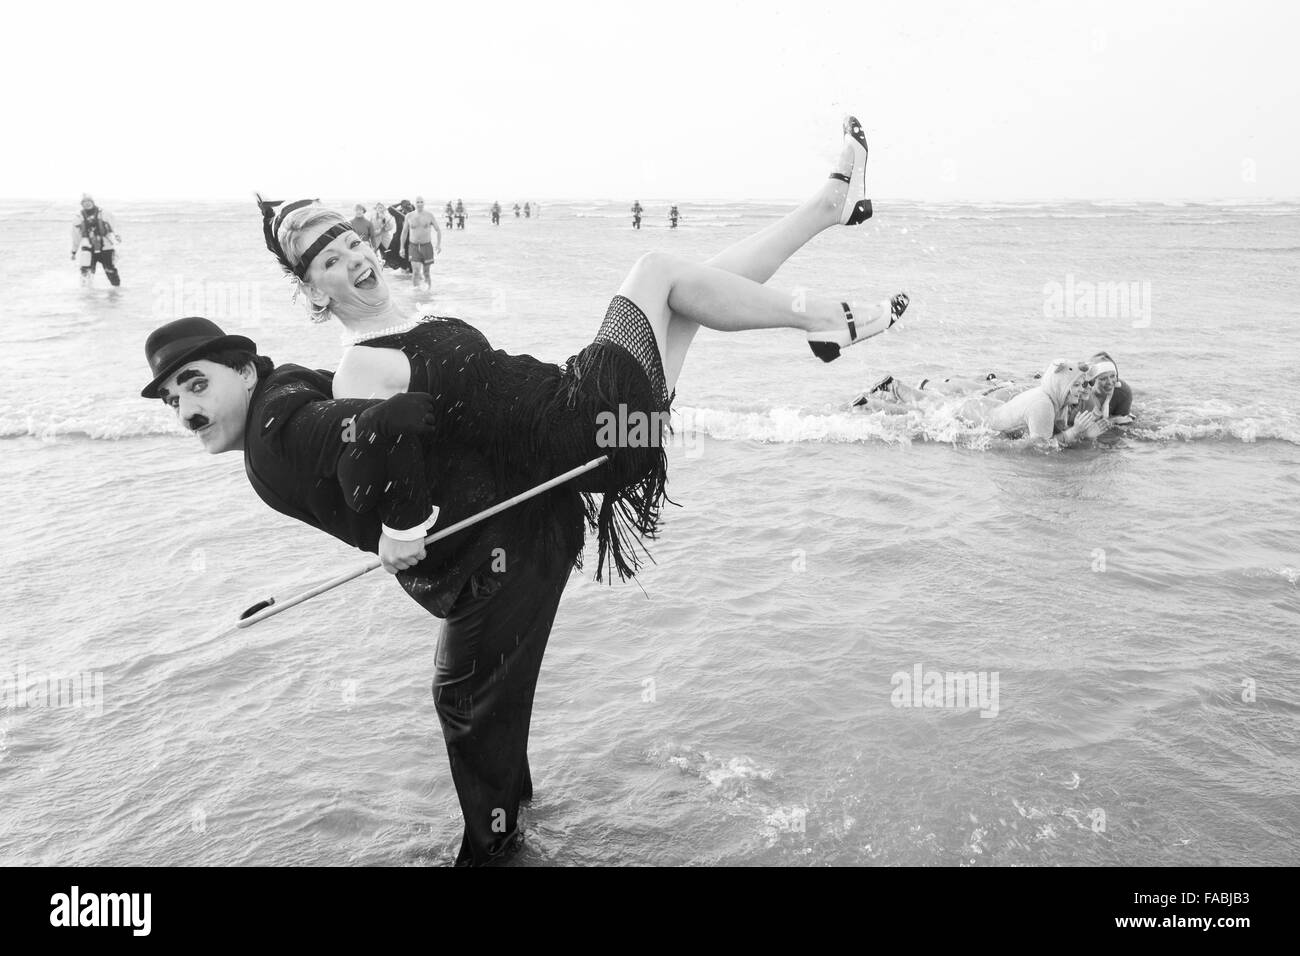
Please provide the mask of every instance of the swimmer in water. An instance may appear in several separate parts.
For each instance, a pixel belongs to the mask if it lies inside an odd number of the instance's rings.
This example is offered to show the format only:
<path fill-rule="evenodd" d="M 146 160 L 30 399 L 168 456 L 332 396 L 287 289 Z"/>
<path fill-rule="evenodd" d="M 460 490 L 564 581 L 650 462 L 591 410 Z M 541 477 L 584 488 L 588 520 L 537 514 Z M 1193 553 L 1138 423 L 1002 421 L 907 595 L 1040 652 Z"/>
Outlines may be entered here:
<path fill-rule="evenodd" d="M 1038 446 L 1054 441 L 1063 448 L 1097 438 L 1109 429 L 1110 423 L 1092 409 L 1081 409 L 1068 426 L 1070 410 L 1083 400 L 1089 366 L 1057 360 L 1048 366 L 1037 385 L 1025 385 L 989 377 L 982 381 L 983 392 L 967 400 L 957 409 L 957 415 L 968 422 L 987 426 L 1009 438 Z M 912 389 L 887 377 L 854 402 L 854 406 L 882 407 L 890 400 L 896 404 L 916 406 L 941 403 L 952 398 L 932 388 Z"/>
<path fill-rule="evenodd" d="M 852 407 L 859 407 L 870 404 L 873 398 L 913 404 L 918 404 L 936 395 L 951 397 L 963 395 L 988 395 L 1002 389 L 1015 388 L 1021 391 L 1033 386 L 1018 386 L 1014 381 L 991 372 L 983 376 L 950 377 L 940 380 L 925 378 L 915 387 L 903 384 L 891 375 L 887 375 L 852 402 Z"/>
<path fill-rule="evenodd" d="M 1076 411 L 1091 410 L 1117 426 L 1132 422 L 1132 391 L 1128 384 L 1120 380 L 1116 363 L 1106 351 L 1096 353 L 1088 359 L 1087 390 Z"/>
<path fill-rule="evenodd" d="M 1107 431 L 1110 425 L 1092 410 L 1079 411 L 1073 425 L 1057 430 L 1066 423 L 1071 406 L 1077 405 L 1083 397 L 1088 366 L 1057 360 L 1048 366 L 1037 386 L 1008 397 L 996 393 L 969 400 L 958 409 L 958 415 L 967 420 L 990 427 L 1006 436 L 1035 446 L 1054 441 L 1064 448 L 1093 439 Z"/>

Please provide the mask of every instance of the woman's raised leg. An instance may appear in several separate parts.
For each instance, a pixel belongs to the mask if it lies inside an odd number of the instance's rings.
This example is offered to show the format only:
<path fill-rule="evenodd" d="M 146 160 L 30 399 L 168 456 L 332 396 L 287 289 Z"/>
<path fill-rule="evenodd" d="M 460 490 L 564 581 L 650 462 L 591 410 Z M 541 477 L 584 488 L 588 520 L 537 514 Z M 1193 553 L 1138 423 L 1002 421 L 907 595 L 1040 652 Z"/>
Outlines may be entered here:
<path fill-rule="evenodd" d="M 871 212 L 868 202 L 865 213 L 855 209 L 859 196 L 849 196 L 850 189 L 859 194 L 864 192 L 866 153 L 865 136 L 856 118 L 847 117 L 844 126 L 845 142 L 835 170 L 804 203 L 775 223 L 736 243 L 708 261 L 707 265 L 761 283 L 767 282 L 791 256 L 815 236 L 831 226 L 845 222 L 847 210 L 855 222 L 863 221 Z M 670 391 L 679 376 L 686 354 L 700 324 L 682 314 L 671 312 L 662 331 L 656 328 Z"/>
<path fill-rule="evenodd" d="M 806 202 L 776 222 L 732 245 L 707 261 L 706 265 L 761 283 L 766 283 L 788 259 L 814 237 L 831 226 L 839 224 L 848 184 L 829 177 Z M 671 390 L 682 369 L 687 351 L 700 325 L 679 313 L 669 317 L 665 335 L 665 373 Z M 836 171 L 846 176 L 852 173 L 854 152 L 851 145 L 845 145 Z"/>
<path fill-rule="evenodd" d="M 730 332 L 774 328 L 801 329 L 814 338 L 846 345 L 885 330 L 906 309 L 906 296 L 895 296 L 894 300 L 857 311 L 856 317 L 848 304 L 829 298 L 805 297 L 801 291 L 791 294 L 767 287 L 747 278 L 709 266 L 662 253 L 648 253 L 638 261 L 618 291 L 633 302 L 644 312 L 657 338 L 667 374 L 669 356 L 665 352 L 669 324 L 674 315 L 715 330 Z"/>
<path fill-rule="evenodd" d="M 792 255 L 818 234 L 831 226 L 839 224 L 848 188 L 848 183 L 828 177 L 812 196 L 790 213 L 756 233 L 730 246 L 709 260 L 706 264 L 760 283 L 766 283 Z M 848 177 L 853 173 L 854 153 L 852 145 L 845 145 L 835 172 Z"/>

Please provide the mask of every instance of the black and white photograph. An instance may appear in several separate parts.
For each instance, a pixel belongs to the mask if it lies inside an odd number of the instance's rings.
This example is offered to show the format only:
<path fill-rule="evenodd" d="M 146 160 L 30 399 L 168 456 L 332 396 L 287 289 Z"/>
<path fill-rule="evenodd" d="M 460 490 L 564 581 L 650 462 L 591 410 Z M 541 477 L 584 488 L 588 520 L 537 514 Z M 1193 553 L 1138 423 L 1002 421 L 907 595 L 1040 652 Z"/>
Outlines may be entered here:
<path fill-rule="evenodd" d="M 17 869 L 180 868 L 844 868 L 958 870 L 1290 867 L 1300 858 L 1300 80 L 1293 47 L 1300 14 L 1286 2 L 715 2 L 353 5 L 332 0 L 201 5 L 76 3 L 16 8 L 1 69 L 8 95 L 0 211 L 0 479 L 7 491 L 0 604 L 0 866 Z M 53 926 L 108 926 L 110 908 L 85 881 L 35 916 Z M 1230 880 L 1147 887 L 1175 890 L 1232 928 Z M 1100 920 L 1170 916 L 1139 886 Z"/>

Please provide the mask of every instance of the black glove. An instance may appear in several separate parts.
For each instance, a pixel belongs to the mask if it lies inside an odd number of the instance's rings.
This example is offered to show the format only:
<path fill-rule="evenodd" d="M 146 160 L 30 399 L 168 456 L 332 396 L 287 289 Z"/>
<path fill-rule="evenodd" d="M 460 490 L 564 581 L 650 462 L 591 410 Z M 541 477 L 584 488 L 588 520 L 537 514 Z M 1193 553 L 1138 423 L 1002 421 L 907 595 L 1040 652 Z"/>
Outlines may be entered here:
<path fill-rule="evenodd" d="M 406 392 L 395 395 L 358 415 L 357 424 L 360 429 L 373 431 L 384 438 L 394 438 L 402 434 L 421 435 L 430 435 L 435 431 L 436 419 L 433 409 L 433 397 L 427 393 L 419 392 Z"/>

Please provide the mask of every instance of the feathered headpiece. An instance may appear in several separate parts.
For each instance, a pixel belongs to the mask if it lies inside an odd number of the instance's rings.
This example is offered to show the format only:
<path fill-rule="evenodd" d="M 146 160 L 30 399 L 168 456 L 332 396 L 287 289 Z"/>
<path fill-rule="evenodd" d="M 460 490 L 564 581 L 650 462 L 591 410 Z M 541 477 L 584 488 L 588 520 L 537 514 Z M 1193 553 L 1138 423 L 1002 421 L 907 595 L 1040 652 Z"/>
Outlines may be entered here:
<path fill-rule="evenodd" d="M 286 273 L 302 280 L 314 258 L 339 235 L 353 231 L 351 224 L 345 221 L 336 224 L 323 232 L 304 253 L 296 265 L 292 263 L 278 239 L 278 230 L 287 214 L 318 201 L 313 199 L 303 199 L 288 203 L 264 200 L 259 194 L 255 194 L 263 219 L 263 230 L 267 248 L 276 258 Z"/>

